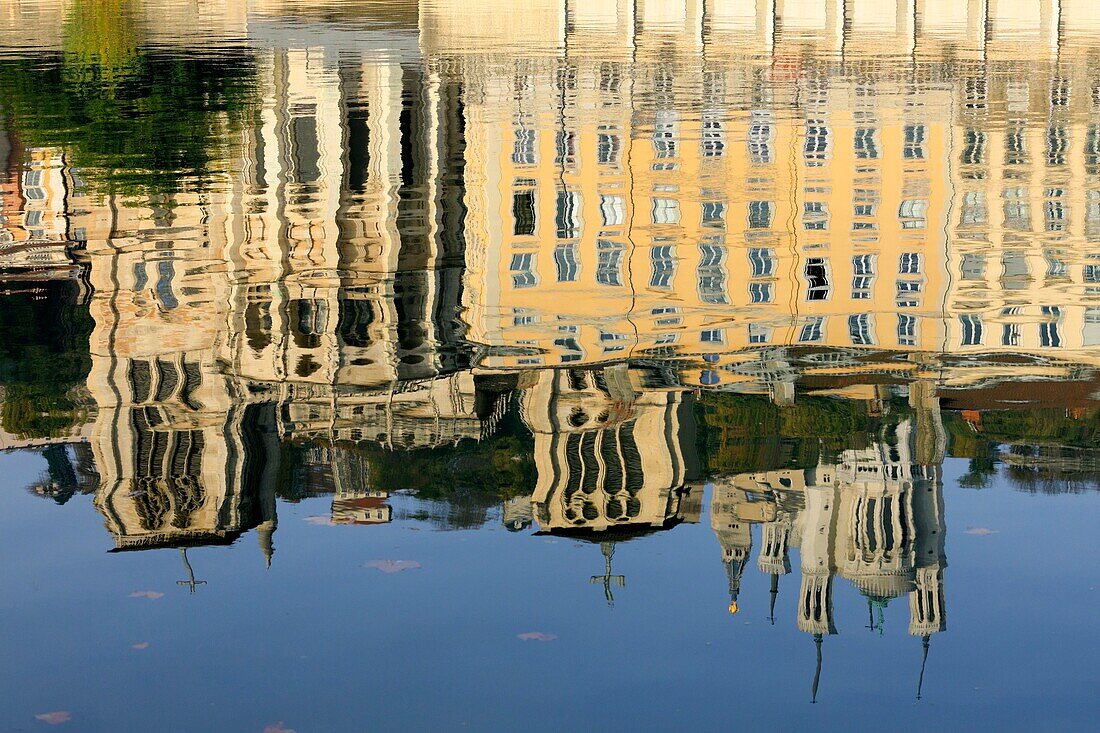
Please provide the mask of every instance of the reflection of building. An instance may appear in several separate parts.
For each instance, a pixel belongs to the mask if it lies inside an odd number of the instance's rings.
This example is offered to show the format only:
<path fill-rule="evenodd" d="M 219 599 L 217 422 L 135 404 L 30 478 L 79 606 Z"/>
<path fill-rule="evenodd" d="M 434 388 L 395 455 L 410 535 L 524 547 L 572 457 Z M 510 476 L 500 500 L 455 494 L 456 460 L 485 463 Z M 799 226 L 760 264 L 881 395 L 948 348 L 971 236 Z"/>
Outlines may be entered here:
<path fill-rule="evenodd" d="M 532 499 L 536 519 L 544 530 L 627 531 L 664 527 L 679 521 L 699 521 L 699 488 L 693 484 L 699 472 L 694 451 L 694 423 L 689 395 L 681 391 L 644 389 L 634 381 L 641 375 L 620 365 L 599 370 L 543 370 L 520 396 L 520 416 L 534 434 L 538 479 Z"/>
<path fill-rule="evenodd" d="M 946 566 L 942 488 L 939 463 L 920 465 L 913 453 L 919 441 L 912 421 L 904 420 L 866 448 L 845 450 L 835 465 L 820 465 L 813 469 L 781 470 L 735 476 L 716 481 L 711 503 L 712 523 L 721 547 L 730 582 L 731 612 L 736 612 L 741 575 L 752 547 L 752 525 L 761 524 L 762 544 L 758 557 L 758 568 L 772 576 L 772 608 L 780 577 L 789 571 L 788 549 L 798 547 L 801 557 L 801 584 L 797 605 L 797 628 L 814 635 L 819 644 L 822 636 L 837 633 L 833 610 L 833 579 L 838 576 L 853 584 L 867 600 L 872 629 L 882 629 L 882 610 L 892 599 L 907 596 L 910 614 L 909 634 L 925 639 L 945 629 L 943 575 Z"/>

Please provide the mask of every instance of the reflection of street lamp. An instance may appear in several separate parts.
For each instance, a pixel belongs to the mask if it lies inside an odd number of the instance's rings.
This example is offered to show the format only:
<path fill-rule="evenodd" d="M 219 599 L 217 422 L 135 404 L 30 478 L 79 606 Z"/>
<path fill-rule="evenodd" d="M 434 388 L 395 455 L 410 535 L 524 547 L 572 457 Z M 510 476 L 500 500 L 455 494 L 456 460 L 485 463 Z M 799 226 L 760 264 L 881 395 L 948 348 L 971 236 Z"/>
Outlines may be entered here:
<path fill-rule="evenodd" d="M 923 635 L 922 640 L 923 654 L 918 683 L 916 699 L 921 701 L 922 693 L 923 681 L 928 654 L 930 638 L 929 635 Z"/>
<path fill-rule="evenodd" d="M 625 586 L 625 575 L 612 575 L 612 560 L 614 553 L 614 543 L 610 542 L 603 542 L 601 545 L 601 551 L 605 558 L 605 572 L 603 576 L 596 575 L 590 576 L 590 583 L 593 584 L 602 581 L 605 597 L 609 606 L 614 606 L 614 599 L 611 589 L 612 583 L 621 588 Z"/>
<path fill-rule="evenodd" d="M 185 580 L 177 580 L 177 586 L 188 586 L 191 594 L 195 594 L 197 585 L 204 585 L 208 582 L 204 580 L 195 580 L 194 573 L 187 557 L 186 548 L 181 548 L 181 553 L 182 559 L 188 574 L 189 578 Z"/>

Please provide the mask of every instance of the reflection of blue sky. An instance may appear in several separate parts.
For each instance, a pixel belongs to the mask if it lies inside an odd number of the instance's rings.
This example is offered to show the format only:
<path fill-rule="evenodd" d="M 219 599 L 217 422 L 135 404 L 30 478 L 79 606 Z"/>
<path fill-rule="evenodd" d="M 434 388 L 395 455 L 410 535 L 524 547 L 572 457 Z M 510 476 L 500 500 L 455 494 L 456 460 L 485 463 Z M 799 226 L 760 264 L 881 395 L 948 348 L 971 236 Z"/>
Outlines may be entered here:
<path fill-rule="evenodd" d="M 495 521 L 476 531 L 439 532 L 423 521 L 367 527 L 314 525 L 303 519 L 329 513 L 328 496 L 280 506 L 274 563 L 267 571 L 252 532 L 230 548 L 198 548 L 188 551 L 197 576 L 208 581 L 193 597 L 175 583 L 186 576 L 177 550 L 108 554 L 112 542 L 88 497 L 75 497 L 64 507 L 21 491 L 45 468 L 38 456 L 0 453 L 0 470 L 9 478 L 0 509 L 0 624 L 7 632 L 0 662 L 0 729 L 29 728 L 36 712 L 72 710 L 72 730 L 256 730 L 280 720 L 297 731 L 423 729 L 524 730 L 718 728 L 787 729 L 796 724 L 830 724 L 865 729 L 932 727 L 1084 728 L 1092 713 L 1097 643 L 1094 621 L 1100 573 L 1095 540 L 1100 494 L 1033 496 L 998 485 L 980 492 L 957 487 L 967 463 L 949 458 L 944 467 L 948 567 L 946 573 L 947 631 L 932 638 L 923 702 L 913 703 L 921 640 L 908 636 L 906 598 L 890 602 L 883 637 L 868 632 L 866 600 L 839 577 L 834 583 L 838 636 L 826 638 L 819 705 L 808 705 L 814 655 L 812 639 L 794 628 L 798 570 L 781 579 L 776 626 L 767 624 L 768 575 L 746 568 L 736 617 L 728 616 L 725 575 L 709 519 L 617 546 L 614 571 L 627 577 L 612 609 L 588 579 L 604 569 L 598 544 L 508 532 Z M 363 567 L 370 559 L 414 559 L 423 568 L 390 574 Z M 515 634 L 536 631 L 558 635 L 552 643 L 522 642 Z M 135 589 L 164 592 L 160 600 L 130 599 Z M 997 530 L 987 537 L 965 533 L 969 526 Z M 396 509 L 413 499 L 394 497 Z"/>

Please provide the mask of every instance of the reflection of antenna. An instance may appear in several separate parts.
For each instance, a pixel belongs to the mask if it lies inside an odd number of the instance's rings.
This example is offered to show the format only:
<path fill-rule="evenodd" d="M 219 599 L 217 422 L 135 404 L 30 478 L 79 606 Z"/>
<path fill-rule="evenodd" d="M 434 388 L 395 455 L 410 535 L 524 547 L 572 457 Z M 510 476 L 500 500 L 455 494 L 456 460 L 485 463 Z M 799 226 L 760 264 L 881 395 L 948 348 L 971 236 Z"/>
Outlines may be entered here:
<path fill-rule="evenodd" d="M 601 545 L 601 551 L 605 558 L 605 572 L 603 576 L 595 575 L 590 577 L 590 583 L 593 584 L 602 581 L 605 597 L 609 606 L 614 606 L 614 600 L 611 588 L 613 584 L 620 588 L 625 587 L 625 575 L 612 575 L 612 560 L 614 553 L 614 543 L 604 541 Z"/>
<path fill-rule="evenodd" d="M 817 695 L 822 664 L 822 634 L 814 634 L 814 641 L 816 649 L 816 666 L 812 686 L 812 698 L 811 703 L 816 705 L 816 699 Z"/>
<path fill-rule="evenodd" d="M 922 691 L 923 681 L 929 648 L 930 636 L 925 634 L 922 638 L 923 653 L 916 698 L 919 702 L 922 696 Z"/>
<path fill-rule="evenodd" d="M 186 548 L 181 548 L 181 556 L 189 577 L 187 580 L 177 580 L 177 586 L 188 586 L 191 594 L 195 594 L 197 585 L 204 585 L 208 582 L 204 580 L 195 580 L 194 573 L 187 557 Z"/>

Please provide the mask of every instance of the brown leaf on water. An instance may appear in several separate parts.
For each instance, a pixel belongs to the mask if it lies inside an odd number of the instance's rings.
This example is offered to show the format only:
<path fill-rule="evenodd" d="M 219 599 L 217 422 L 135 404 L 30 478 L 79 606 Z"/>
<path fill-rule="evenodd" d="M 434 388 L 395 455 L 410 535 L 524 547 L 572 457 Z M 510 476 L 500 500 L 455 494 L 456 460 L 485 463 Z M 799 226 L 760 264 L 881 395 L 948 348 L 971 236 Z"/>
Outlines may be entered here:
<path fill-rule="evenodd" d="M 67 711 L 55 711 L 47 713 L 37 714 L 33 717 L 50 725 L 59 725 L 68 722 L 72 719 L 71 713 Z"/>
<path fill-rule="evenodd" d="M 549 642 L 557 639 L 557 635 L 543 632 L 524 632 L 526 633 L 517 634 L 517 638 L 526 641 L 532 640 L 542 642 Z"/>
<path fill-rule="evenodd" d="M 405 570 L 418 569 L 422 567 L 418 561 L 404 560 L 375 559 L 366 563 L 366 567 L 372 568 L 388 574 L 400 572 Z"/>
<path fill-rule="evenodd" d="M 140 591 L 135 591 L 130 594 L 130 598 L 142 598 L 152 600 L 158 599 L 164 596 L 164 593 L 150 590 L 144 590 Z"/>
<path fill-rule="evenodd" d="M 297 733 L 292 729 L 284 728 L 281 720 L 275 724 L 269 725 L 264 728 L 263 733 Z"/>
<path fill-rule="evenodd" d="M 149 642 L 141 642 L 130 645 L 132 649 L 138 650 L 142 650 L 146 649 L 150 646 Z"/>
<path fill-rule="evenodd" d="M 998 530 L 995 530 L 983 527 L 975 527 L 971 526 L 966 528 L 965 533 L 972 535 L 985 536 L 996 534 Z"/>

